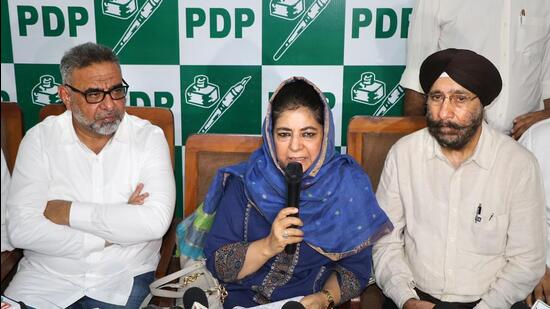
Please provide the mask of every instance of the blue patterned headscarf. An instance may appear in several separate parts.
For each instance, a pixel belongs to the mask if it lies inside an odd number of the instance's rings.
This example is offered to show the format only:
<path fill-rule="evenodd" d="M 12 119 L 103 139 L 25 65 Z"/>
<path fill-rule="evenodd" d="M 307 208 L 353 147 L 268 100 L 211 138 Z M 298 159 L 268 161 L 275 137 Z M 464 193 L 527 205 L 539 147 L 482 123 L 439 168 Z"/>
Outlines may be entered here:
<path fill-rule="evenodd" d="M 304 81 L 313 87 L 320 97 L 324 105 L 324 122 L 322 146 L 318 157 L 304 174 L 301 187 L 299 216 L 303 223 L 304 241 L 317 251 L 333 260 L 338 260 L 346 256 L 354 254 L 372 244 L 381 236 L 392 230 L 392 224 L 378 205 L 369 178 L 362 168 L 349 155 L 342 155 L 334 150 L 334 126 L 331 111 L 322 92 L 312 83 L 301 77 L 293 77 L 283 82 L 273 94 L 262 128 L 263 145 L 250 156 L 249 160 L 240 164 L 220 169 L 211 186 L 205 200 L 203 211 L 207 214 L 214 214 L 222 197 L 224 182 L 228 174 L 239 177 L 244 183 L 246 197 L 272 223 L 280 210 L 286 206 L 287 188 L 283 170 L 277 161 L 274 142 L 271 104 L 282 88 L 289 84 L 299 80 Z"/>

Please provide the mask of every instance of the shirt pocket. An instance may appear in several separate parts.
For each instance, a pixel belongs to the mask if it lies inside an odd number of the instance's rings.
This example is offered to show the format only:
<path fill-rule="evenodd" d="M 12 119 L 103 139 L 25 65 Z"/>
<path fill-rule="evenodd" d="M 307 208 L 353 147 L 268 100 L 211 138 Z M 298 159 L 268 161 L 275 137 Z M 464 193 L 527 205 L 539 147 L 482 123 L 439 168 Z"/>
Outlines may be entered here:
<path fill-rule="evenodd" d="M 468 229 L 464 230 L 462 247 L 465 251 L 476 254 L 493 256 L 502 254 L 505 248 L 507 236 L 507 232 L 509 223 L 509 219 L 507 214 L 503 214 L 499 215 L 494 215 L 487 218 L 483 218 L 481 222 L 475 223 L 471 223 Z"/>
<path fill-rule="evenodd" d="M 545 42 L 549 34 L 549 27 L 548 23 L 545 19 L 538 17 L 524 16 L 521 17 L 516 30 L 516 51 L 525 54 L 534 55 L 543 54 Z"/>

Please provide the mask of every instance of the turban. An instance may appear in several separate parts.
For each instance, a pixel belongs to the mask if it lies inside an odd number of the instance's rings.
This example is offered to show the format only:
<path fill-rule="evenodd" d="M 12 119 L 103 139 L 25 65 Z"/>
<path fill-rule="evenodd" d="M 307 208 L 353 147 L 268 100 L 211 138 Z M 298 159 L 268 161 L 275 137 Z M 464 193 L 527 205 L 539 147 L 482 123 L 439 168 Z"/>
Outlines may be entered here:
<path fill-rule="evenodd" d="M 451 48 L 436 52 L 426 58 L 422 64 L 420 70 L 420 83 L 422 88 L 425 93 L 429 92 L 432 86 L 442 73 L 445 73 L 456 82 L 473 93 L 478 96 L 483 106 L 487 106 L 497 97 L 501 90 L 502 86 L 502 81 L 499 73 L 496 67 L 486 58 L 470 50 L 458 49 Z"/>

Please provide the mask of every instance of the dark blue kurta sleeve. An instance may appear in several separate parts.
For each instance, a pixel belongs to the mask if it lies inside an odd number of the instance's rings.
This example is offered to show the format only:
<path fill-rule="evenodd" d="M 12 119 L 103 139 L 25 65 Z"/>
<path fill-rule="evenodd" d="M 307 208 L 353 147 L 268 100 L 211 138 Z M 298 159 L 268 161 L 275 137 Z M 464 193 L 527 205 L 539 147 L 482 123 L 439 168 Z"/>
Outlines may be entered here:
<path fill-rule="evenodd" d="M 351 299 L 360 295 L 360 294 L 367 285 L 371 276 L 372 264 L 372 246 L 370 246 L 356 254 L 345 258 L 337 262 L 334 270 L 337 274 L 341 292 L 341 303 Z"/>
<path fill-rule="evenodd" d="M 223 195 L 221 198 L 212 227 L 206 238 L 204 250 L 208 269 L 212 272 L 214 276 L 223 281 L 228 282 L 235 281 L 243 265 L 248 247 L 248 243 L 244 242 L 244 218 L 247 205 L 247 201 L 244 192 L 244 187 L 240 179 L 235 176 L 230 176 L 226 181 Z"/>

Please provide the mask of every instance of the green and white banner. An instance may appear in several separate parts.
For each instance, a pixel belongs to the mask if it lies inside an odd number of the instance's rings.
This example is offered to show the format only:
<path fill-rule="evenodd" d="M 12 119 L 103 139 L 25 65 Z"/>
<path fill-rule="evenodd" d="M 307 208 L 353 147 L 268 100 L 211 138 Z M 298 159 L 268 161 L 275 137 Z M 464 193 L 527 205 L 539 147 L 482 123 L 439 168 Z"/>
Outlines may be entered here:
<path fill-rule="evenodd" d="M 268 98 L 281 81 L 293 75 L 303 76 L 313 81 L 324 91 L 333 110 L 337 132 L 336 146 L 346 146 L 346 126 L 353 115 L 401 115 L 404 91 L 398 84 L 405 62 L 405 48 L 413 0 L 161 0 L 1 0 L 1 100 L 18 102 L 23 110 L 26 130 L 37 123 L 40 107 L 59 101 L 56 87 L 61 81 L 58 65 L 64 52 L 77 44 L 92 41 L 112 47 L 120 58 L 124 78 L 131 85 L 127 104 L 134 106 L 154 106 L 172 109 L 175 119 L 177 155 L 177 178 L 179 189 L 182 185 L 185 140 L 192 133 L 234 133 L 259 134 Z M 181 215 L 181 191 L 177 214 Z"/>

